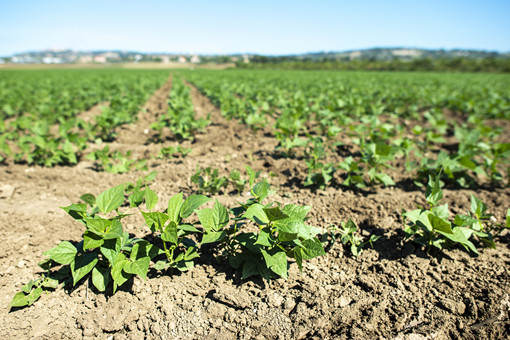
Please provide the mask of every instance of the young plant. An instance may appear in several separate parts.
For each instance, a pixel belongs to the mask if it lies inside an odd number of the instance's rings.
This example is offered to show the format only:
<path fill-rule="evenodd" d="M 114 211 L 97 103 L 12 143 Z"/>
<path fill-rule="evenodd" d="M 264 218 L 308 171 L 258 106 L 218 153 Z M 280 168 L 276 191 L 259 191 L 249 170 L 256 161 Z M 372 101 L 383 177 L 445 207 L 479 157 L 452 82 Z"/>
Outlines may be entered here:
<path fill-rule="evenodd" d="M 306 224 L 306 216 L 312 207 L 291 204 L 283 206 L 276 202 L 261 204 L 270 193 L 270 186 L 265 180 L 255 184 L 255 172 L 247 166 L 252 197 L 245 203 L 230 210 L 234 216 L 231 220 L 227 209 L 216 200 L 214 208 L 204 209 L 198 211 L 199 218 L 204 229 L 202 244 L 218 242 L 223 245 L 224 254 L 234 268 L 242 267 L 242 279 L 258 274 L 267 279 L 278 277 L 288 278 L 288 258 L 293 258 L 301 271 L 303 261 L 321 255 L 325 253 L 320 241 L 316 236 L 320 230 Z M 250 226 L 256 227 L 256 231 L 251 231 Z M 234 222 L 229 226 L 230 221 Z"/>
<path fill-rule="evenodd" d="M 430 208 L 427 210 L 423 209 L 419 209 L 408 212 L 404 212 L 404 221 L 408 219 L 409 223 L 405 230 L 408 239 L 412 237 L 414 242 L 424 246 L 429 250 L 432 246 L 442 250 L 457 244 L 461 245 L 467 250 L 479 254 L 473 243 L 469 240 L 475 231 L 473 229 L 462 226 L 453 226 L 449 220 L 449 212 L 447 204 L 440 205 L 443 196 L 439 180 L 439 176 L 434 180 L 430 176 L 426 189 L 426 198 Z"/>
<path fill-rule="evenodd" d="M 198 190 L 197 190 L 199 194 L 204 193 L 214 194 L 219 193 L 221 189 L 226 187 L 228 184 L 228 179 L 224 176 L 220 177 L 218 169 L 211 169 L 211 167 L 201 168 L 197 165 L 196 171 L 194 175 L 193 174 L 190 180 L 198 186 Z"/>
<path fill-rule="evenodd" d="M 352 255 L 358 257 L 362 252 L 366 244 L 368 244 L 373 247 L 373 242 L 375 242 L 382 236 L 376 235 L 371 235 L 367 241 L 363 241 L 364 239 L 358 231 L 358 227 L 350 218 L 347 223 L 341 222 L 341 229 L 337 229 L 341 236 L 340 241 L 345 245 L 350 243 L 350 248 Z"/>
<path fill-rule="evenodd" d="M 172 146 L 164 147 L 161 148 L 158 153 L 157 158 L 162 159 L 169 159 L 175 157 L 180 156 L 184 158 L 193 150 L 190 148 L 185 148 L 179 145 L 176 147 Z"/>
<path fill-rule="evenodd" d="M 144 218 L 148 227 L 160 239 L 163 246 L 165 258 L 156 262 L 154 268 L 158 270 L 163 270 L 169 268 L 175 268 L 181 271 L 185 271 L 193 267 L 194 264 L 193 259 L 199 256 L 197 252 L 197 246 L 193 240 L 187 236 L 200 232 L 192 223 L 184 223 L 183 220 L 188 218 L 202 205 L 210 200 L 210 199 L 202 195 L 191 195 L 184 201 L 182 192 L 172 197 L 168 203 L 168 207 L 165 212 L 141 212 Z M 148 206 L 150 211 L 155 205 Z"/>
<path fill-rule="evenodd" d="M 82 279 L 89 279 L 97 290 L 104 292 L 111 282 L 114 292 L 130 278 L 135 275 L 146 279 L 151 259 L 162 253 L 162 250 L 145 240 L 133 238 L 123 230 L 121 219 L 129 215 L 120 213 L 118 209 L 124 202 L 124 184 L 106 190 L 95 198 L 92 194 L 81 196 L 88 204 L 73 204 L 63 208 L 70 216 L 79 221 L 85 226 L 83 240 L 75 244 L 65 241 L 44 253 L 48 258 L 43 268 L 49 270 L 56 266 L 63 266 L 62 271 L 66 274 L 57 279 L 59 284 L 69 282 L 75 287 Z M 24 298 L 19 292 L 12 301 L 11 306 L 19 307 L 32 304 L 39 297 L 42 290 L 45 286 L 56 287 L 57 285 L 50 272 L 34 282 L 38 284 L 29 284 L 23 288 L 22 293 L 28 292 Z"/>
<path fill-rule="evenodd" d="M 322 138 L 319 137 L 311 139 L 312 147 L 307 153 L 306 163 L 308 167 L 308 174 L 305 180 L 304 186 L 315 186 L 321 189 L 325 189 L 326 187 L 332 179 L 335 169 L 332 163 L 323 163 L 323 159 L 327 156 L 326 150 Z"/>
<path fill-rule="evenodd" d="M 143 160 L 138 160 L 131 157 L 131 151 L 129 150 L 124 154 L 118 150 L 111 153 L 108 144 L 101 150 L 97 150 L 90 153 L 85 157 L 94 162 L 94 165 L 97 171 L 104 171 L 112 173 L 123 173 L 127 172 L 133 168 L 140 170 L 147 170 L 147 161 L 142 159 Z"/>

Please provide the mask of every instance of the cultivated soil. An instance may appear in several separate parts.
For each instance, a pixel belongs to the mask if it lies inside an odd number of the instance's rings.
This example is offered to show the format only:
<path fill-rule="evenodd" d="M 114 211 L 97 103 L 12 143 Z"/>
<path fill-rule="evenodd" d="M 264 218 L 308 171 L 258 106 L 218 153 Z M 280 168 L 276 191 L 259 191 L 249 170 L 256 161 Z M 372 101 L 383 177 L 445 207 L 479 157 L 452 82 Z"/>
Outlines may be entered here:
<path fill-rule="evenodd" d="M 483 249 L 478 256 L 456 249 L 430 254 L 411 242 L 403 242 L 402 209 L 410 210 L 425 204 L 424 190 L 409 184 L 411 176 L 401 168 L 391 174 L 398 180 L 395 187 L 375 187 L 369 190 L 349 190 L 335 183 L 342 181 L 337 173 L 334 184 L 325 190 L 315 190 L 301 186 L 307 170 L 303 160 L 281 158 L 274 151 L 276 143 L 270 127 L 254 132 L 235 121 L 226 121 L 209 100 L 192 87 L 192 96 L 197 116 L 204 117 L 210 113 L 212 124 L 183 146 L 192 148 L 192 153 L 185 158 L 151 159 L 148 166 L 159 174 L 151 186 L 160 198 L 157 209 L 163 210 L 170 197 L 181 191 L 188 195 L 197 191 L 190 179 L 197 166 L 218 168 L 221 175 L 227 175 L 234 167 L 244 172 L 244 164 L 261 171 L 276 191 L 274 199 L 286 204 L 292 203 L 312 206 L 309 224 L 324 228 L 352 218 L 361 228 L 364 235 L 377 234 L 383 237 L 356 258 L 338 241 L 328 246 L 326 255 L 306 262 L 301 274 L 295 263 L 291 263 L 288 279 L 265 281 L 261 278 L 241 279 L 241 273 L 216 260 L 211 249 L 206 249 L 194 268 L 185 273 L 151 271 L 147 282 L 137 277 L 129 281 L 115 295 L 99 293 L 85 283 L 71 290 L 60 288 L 49 294 L 44 294 L 31 308 L 9 309 L 9 304 L 14 294 L 40 271 L 36 264 L 45 257 L 41 254 L 64 240 L 79 241 L 84 227 L 58 208 L 79 201 L 80 195 L 90 192 L 96 195 L 112 186 L 134 180 L 147 173 L 112 174 L 94 171 L 91 161 L 82 160 L 77 166 L 46 168 L 11 163 L 0 167 L 0 335 L 3 339 L 81 339 L 267 339 L 500 339 L 510 337 L 510 245 L 508 232 L 497 238 L 497 249 Z M 166 100 L 172 84 L 170 80 L 150 98 L 135 125 L 119 129 L 119 138 L 109 146 L 114 150 L 132 150 L 134 156 L 147 158 L 156 154 L 161 146 L 178 145 L 170 139 L 160 145 L 147 142 L 151 135 L 148 126 L 167 110 Z M 500 222 L 510 205 L 510 190 L 506 188 L 482 188 L 475 192 Z M 451 188 L 444 190 L 445 200 L 454 214 L 469 211 L 471 190 Z M 125 219 L 124 228 L 131 233 L 142 236 L 146 233 L 140 215 Z M 230 208 L 247 198 L 228 191 L 213 197 Z"/>

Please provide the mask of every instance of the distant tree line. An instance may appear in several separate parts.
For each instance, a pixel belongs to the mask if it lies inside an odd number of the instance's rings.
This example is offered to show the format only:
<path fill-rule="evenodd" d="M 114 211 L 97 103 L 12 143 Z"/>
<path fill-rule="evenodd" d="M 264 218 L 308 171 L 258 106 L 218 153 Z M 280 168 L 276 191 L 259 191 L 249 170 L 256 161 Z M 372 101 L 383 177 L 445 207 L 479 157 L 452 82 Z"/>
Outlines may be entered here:
<path fill-rule="evenodd" d="M 386 71 L 426 71 L 449 72 L 481 72 L 504 73 L 510 73 L 510 59 L 502 58 L 483 58 L 477 59 L 461 57 L 455 58 L 441 58 L 437 59 L 429 58 L 421 58 L 409 60 L 401 60 L 397 59 L 389 60 L 334 60 L 306 59 L 297 60 L 291 57 L 277 57 L 255 56 L 251 58 L 250 63 L 236 63 L 237 67 L 241 68 L 258 69 L 318 70 L 363 70 Z"/>

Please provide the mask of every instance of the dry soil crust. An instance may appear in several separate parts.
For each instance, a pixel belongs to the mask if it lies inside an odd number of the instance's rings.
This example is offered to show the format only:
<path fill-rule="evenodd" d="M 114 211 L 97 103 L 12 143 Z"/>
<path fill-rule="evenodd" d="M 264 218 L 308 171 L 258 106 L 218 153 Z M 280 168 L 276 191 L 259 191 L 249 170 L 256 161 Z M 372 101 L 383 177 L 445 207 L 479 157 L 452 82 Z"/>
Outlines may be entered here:
<path fill-rule="evenodd" d="M 424 203 L 422 191 L 399 188 L 380 188 L 367 192 L 344 191 L 338 186 L 315 192 L 300 186 L 296 180 L 304 177 L 306 168 L 302 161 L 275 157 L 273 152 L 276 142 L 268 131 L 253 132 L 233 121 L 226 121 L 208 100 L 192 86 L 192 95 L 198 116 L 211 113 L 212 124 L 190 145 L 194 151 L 186 159 L 150 160 L 150 169 L 158 171 L 158 177 L 151 187 L 161 197 L 157 207 L 163 210 L 169 197 L 181 191 L 190 194 L 194 189 L 188 180 L 197 165 L 217 167 L 225 176 L 232 169 L 250 165 L 256 170 L 276 173 L 269 180 L 277 191 L 275 199 L 287 203 L 312 205 L 310 224 L 323 227 L 353 218 L 366 232 L 385 236 L 358 258 L 354 258 L 338 243 L 334 244 L 325 256 L 309 261 L 300 274 L 295 264 L 291 264 L 289 279 L 266 282 L 260 279 L 240 280 L 240 274 L 207 254 L 200 258 L 195 268 L 184 274 L 163 275 L 153 272 L 148 282 L 135 278 L 113 296 L 100 294 L 83 285 L 71 291 L 60 289 L 43 297 L 30 308 L 9 311 L 8 305 L 14 293 L 37 273 L 42 252 L 65 240 L 80 240 L 82 227 L 58 208 L 78 201 L 80 195 L 87 192 L 96 194 L 114 185 L 137 179 L 141 174 L 136 172 L 120 175 L 94 172 L 85 161 L 74 167 L 42 168 L 11 164 L 0 168 L 0 336 L 5 339 L 24 338 L 56 339 L 67 338 L 136 339 L 140 338 L 187 339 L 195 338 L 224 339 L 278 338 L 357 339 L 386 338 L 410 339 L 506 338 L 510 335 L 509 258 L 508 234 L 498 240 L 498 250 L 485 250 L 476 258 L 457 248 L 432 258 L 411 243 L 402 243 L 401 208 L 410 209 Z M 161 146 L 145 145 L 143 130 L 166 109 L 166 94 L 171 89 L 168 83 L 149 100 L 140 122 L 120 132 L 120 138 L 112 147 L 135 150 L 138 154 L 152 154 Z M 478 193 L 500 220 L 510 203 L 508 188 Z M 456 213 L 469 208 L 469 190 L 445 190 L 446 200 Z M 124 223 L 127 231 L 143 236 L 142 220 L 137 216 Z M 224 194 L 216 197 L 229 207 L 246 197 Z"/>

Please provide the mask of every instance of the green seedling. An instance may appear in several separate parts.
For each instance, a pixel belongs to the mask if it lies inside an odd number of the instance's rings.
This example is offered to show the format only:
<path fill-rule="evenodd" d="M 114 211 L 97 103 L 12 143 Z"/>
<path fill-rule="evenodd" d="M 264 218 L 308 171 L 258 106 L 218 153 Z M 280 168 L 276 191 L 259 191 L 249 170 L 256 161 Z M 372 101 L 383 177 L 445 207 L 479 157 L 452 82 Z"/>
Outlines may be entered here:
<path fill-rule="evenodd" d="M 210 167 L 203 169 L 197 165 L 196 171 L 194 175 L 193 174 L 190 180 L 198 186 L 198 193 L 202 193 L 215 194 L 219 192 L 228 185 L 228 181 L 227 177 L 223 176 L 220 177 L 218 169 L 213 169 Z"/>
<path fill-rule="evenodd" d="M 368 244 L 373 248 L 373 242 L 375 242 L 382 236 L 376 235 L 371 235 L 367 241 L 364 241 L 364 237 L 359 233 L 358 227 L 350 218 L 347 223 L 341 222 L 341 228 L 335 228 L 341 236 L 340 238 L 341 242 L 345 245 L 350 243 L 350 250 L 352 254 L 357 257 L 361 254 L 365 246 Z"/>
<path fill-rule="evenodd" d="M 199 218 L 204 230 L 202 244 L 209 243 L 218 243 L 223 244 L 223 254 L 234 268 L 242 268 L 242 277 L 247 278 L 254 275 L 260 275 L 267 279 L 278 277 L 288 278 L 288 258 L 294 259 L 301 271 L 302 269 L 303 261 L 321 255 L 325 253 L 320 241 L 316 236 L 320 230 L 306 224 L 306 215 L 312 207 L 289 204 L 284 206 L 275 202 L 267 204 L 261 204 L 271 193 L 270 186 L 265 180 L 255 184 L 255 173 L 251 168 L 246 167 L 249 177 L 250 190 L 252 197 L 245 203 L 230 210 L 234 218 L 232 218 L 225 207 L 216 201 L 214 207 L 198 211 Z M 258 231 L 254 232 L 243 230 L 249 225 L 254 225 Z"/>

